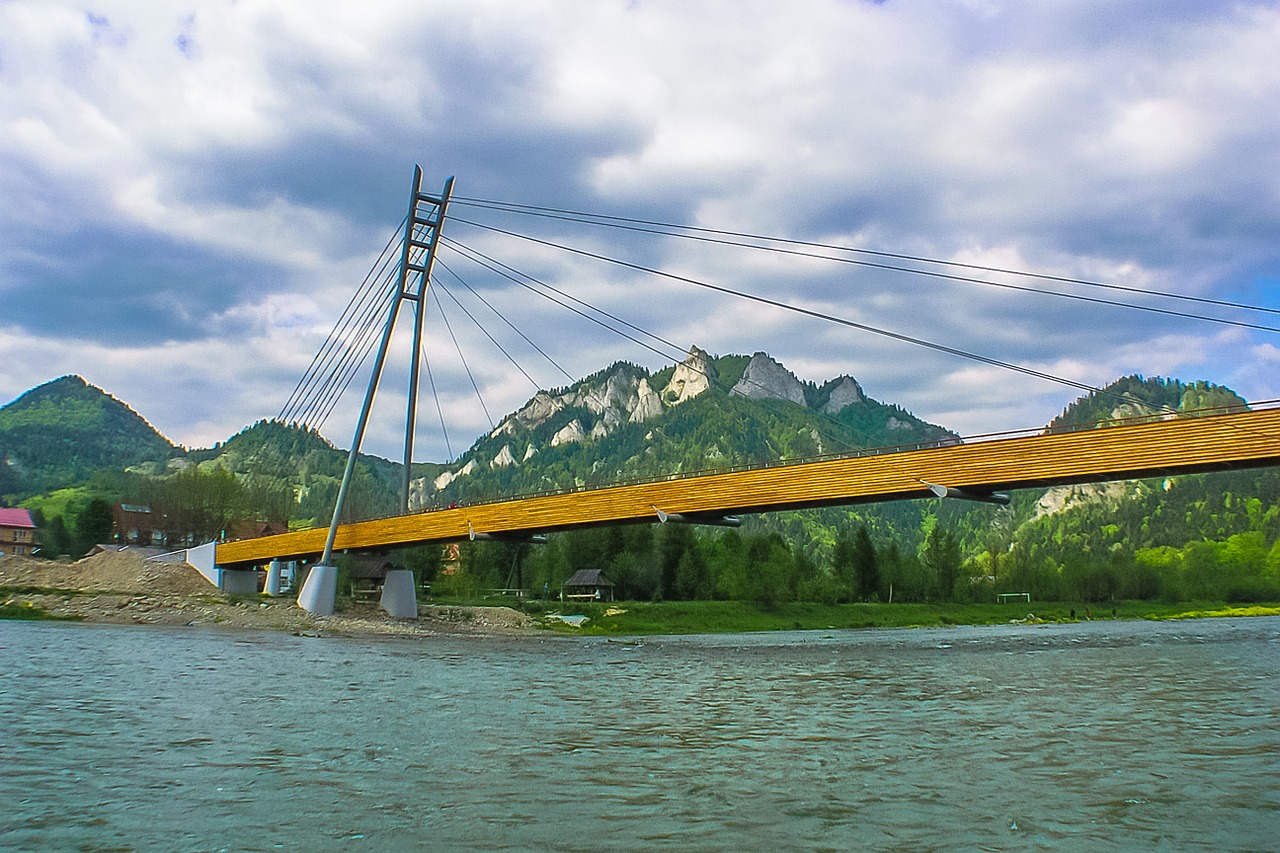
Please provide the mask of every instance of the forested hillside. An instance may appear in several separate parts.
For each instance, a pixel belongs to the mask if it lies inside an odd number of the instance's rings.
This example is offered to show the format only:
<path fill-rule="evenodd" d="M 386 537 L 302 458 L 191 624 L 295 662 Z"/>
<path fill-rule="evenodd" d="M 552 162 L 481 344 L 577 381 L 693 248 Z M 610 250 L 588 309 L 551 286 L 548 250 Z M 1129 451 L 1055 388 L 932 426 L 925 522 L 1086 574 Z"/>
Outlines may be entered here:
<path fill-rule="evenodd" d="M 148 508 L 150 527 L 175 545 L 251 533 L 255 530 L 328 524 L 348 456 L 312 430 L 262 420 L 213 448 L 187 451 L 166 441 L 129 407 L 77 377 L 65 377 L 34 389 L 0 410 L 0 489 L 0 505 L 20 504 L 31 509 L 40 529 L 44 549 L 51 556 L 84 554 L 92 545 L 112 540 L 112 505 L 125 504 Z M 391 514 L 398 510 L 402 466 L 363 454 L 355 473 L 345 515 L 349 519 Z"/>
<path fill-rule="evenodd" d="M 1083 426 L 1106 426 L 1114 421 L 1179 413 L 1235 411 L 1245 407 L 1245 401 L 1229 388 L 1202 381 L 1187 383 L 1174 379 L 1128 376 L 1118 380 L 1106 388 L 1104 394 L 1093 393 L 1078 399 L 1049 424 L 1050 430 Z"/>
<path fill-rule="evenodd" d="M 161 463 L 184 453 L 125 404 L 76 376 L 65 376 L 32 389 L 0 409 L 0 496 L 18 497 L 43 492 L 87 480 L 100 470 L 120 470 L 145 462 Z"/>
<path fill-rule="evenodd" d="M 348 456 L 347 451 L 337 449 L 316 431 L 263 419 L 212 449 L 192 451 L 189 458 L 203 471 L 224 470 L 234 474 L 249 490 L 263 496 L 257 503 L 259 514 L 291 521 L 298 527 L 329 523 Z M 400 505 L 402 466 L 379 457 L 361 454 L 352 482 L 346 514 L 349 518 L 376 517 L 395 513 Z"/>

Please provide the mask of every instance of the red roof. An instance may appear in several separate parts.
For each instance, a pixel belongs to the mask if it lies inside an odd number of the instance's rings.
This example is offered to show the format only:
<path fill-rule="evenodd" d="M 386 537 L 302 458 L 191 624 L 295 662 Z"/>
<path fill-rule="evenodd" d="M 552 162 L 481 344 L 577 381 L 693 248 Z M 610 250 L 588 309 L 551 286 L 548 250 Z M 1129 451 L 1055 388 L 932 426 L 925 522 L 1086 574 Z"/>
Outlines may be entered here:
<path fill-rule="evenodd" d="M 0 508 L 0 526 L 14 528 L 22 528 L 35 529 L 36 526 L 32 520 L 30 513 L 27 509 L 15 508 Z"/>

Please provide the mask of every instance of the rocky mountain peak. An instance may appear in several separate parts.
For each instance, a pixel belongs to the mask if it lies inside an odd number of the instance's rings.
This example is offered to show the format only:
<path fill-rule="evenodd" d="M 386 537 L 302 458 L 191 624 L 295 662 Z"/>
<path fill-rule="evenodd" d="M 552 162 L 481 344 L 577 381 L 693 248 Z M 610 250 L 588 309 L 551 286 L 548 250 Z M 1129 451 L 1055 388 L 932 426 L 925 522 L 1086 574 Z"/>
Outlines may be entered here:
<path fill-rule="evenodd" d="M 564 401 L 553 397 L 545 391 L 539 391 L 524 407 L 506 419 L 491 433 L 492 438 L 504 434 L 515 434 L 516 430 L 526 431 L 534 429 L 547 421 L 564 408 Z"/>
<path fill-rule="evenodd" d="M 854 378 L 846 375 L 834 380 L 835 385 L 830 385 L 828 400 L 822 407 L 822 411 L 828 414 L 835 414 L 847 406 L 865 401 L 865 396 L 860 386 Z"/>
<path fill-rule="evenodd" d="M 776 399 L 786 400 L 802 406 L 806 405 L 804 387 L 797 377 L 778 362 L 764 352 L 755 352 L 742 377 L 729 392 L 733 395 L 757 400 Z"/>
<path fill-rule="evenodd" d="M 550 446 L 555 447 L 565 444 L 578 443 L 582 442 L 586 437 L 581 422 L 575 419 L 557 432 L 551 439 Z"/>
<path fill-rule="evenodd" d="M 637 388 L 637 403 L 629 418 L 629 423 L 641 423 L 660 416 L 663 412 L 663 406 L 661 398 L 651 387 L 647 378 L 642 378 L 639 382 Z"/>
<path fill-rule="evenodd" d="M 693 398 L 709 389 L 715 373 L 709 354 L 696 346 L 691 346 L 685 359 L 676 366 L 671 379 L 662 393 L 662 400 L 673 406 Z"/>
<path fill-rule="evenodd" d="M 639 380 L 632 372 L 619 367 L 598 382 L 592 383 L 583 383 L 575 392 L 566 395 L 567 401 L 570 405 L 581 405 L 597 416 L 612 410 L 630 411 L 635 407 Z"/>
<path fill-rule="evenodd" d="M 539 392 L 454 464 L 462 467 L 436 475 L 422 487 L 422 501 L 464 477 L 480 479 L 504 469 L 503 480 L 518 481 L 525 469 L 536 469 L 535 455 L 558 448 L 551 458 L 562 468 L 579 464 L 573 446 L 589 446 L 592 477 L 605 467 L 616 467 L 619 476 L 649 471 L 660 454 L 672 452 L 663 428 L 667 418 L 715 422 L 724 394 L 755 401 L 787 400 L 808 413 L 787 413 L 788 417 L 836 416 L 853 404 L 865 405 L 876 424 L 859 427 L 862 442 L 869 428 L 886 443 L 900 443 L 906 434 L 942 437 L 946 431 L 922 422 L 904 411 L 867 398 L 855 378 L 844 374 L 819 385 L 803 381 L 769 354 L 713 356 L 693 345 L 683 360 L 660 373 L 670 377 L 659 392 L 648 369 L 620 361 L 566 388 Z M 829 437 L 815 426 L 785 435 L 768 435 L 749 449 L 737 445 L 732 426 L 721 423 L 719 436 L 699 436 L 702 465 L 717 465 L 727 460 L 735 464 L 767 454 L 790 456 L 825 452 Z M 779 413 L 776 406 L 763 406 L 758 417 L 763 430 L 778 428 L 770 419 Z M 630 426 L 641 424 L 648 430 L 640 447 Z M 700 396 L 698 403 L 675 412 L 674 407 Z"/>

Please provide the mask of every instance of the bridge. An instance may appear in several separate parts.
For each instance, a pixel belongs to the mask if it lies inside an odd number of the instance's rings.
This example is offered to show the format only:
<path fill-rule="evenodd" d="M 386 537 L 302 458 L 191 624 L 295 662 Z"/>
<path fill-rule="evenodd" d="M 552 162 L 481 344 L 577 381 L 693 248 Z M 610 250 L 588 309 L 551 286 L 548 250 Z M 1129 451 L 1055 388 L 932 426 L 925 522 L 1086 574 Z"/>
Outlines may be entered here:
<path fill-rule="evenodd" d="M 964 440 L 953 438 L 925 445 L 874 449 L 731 469 L 685 473 L 644 481 L 520 496 L 423 512 L 407 511 L 418 378 L 416 358 L 411 373 L 406 430 L 402 512 L 396 516 L 342 524 L 339 519 L 397 316 L 403 303 L 414 306 L 414 352 L 420 351 L 425 297 L 453 180 L 436 196 L 421 192 L 421 171 L 416 169 L 388 317 L 330 527 L 203 546 L 208 567 L 235 573 L 286 560 L 316 560 L 298 603 L 316 613 L 332 613 L 336 571 L 331 564 L 334 551 L 376 552 L 399 547 L 480 539 L 525 541 L 535 535 L 603 525 L 655 523 L 737 524 L 737 515 L 937 496 L 1008 503 L 1007 490 L 1280 465 L 1280 408 L 1217 410 L 1163 414 L 1096 428 L 1000 434 Z M 393 572 L 384 590 L 383 606 L 395 615 L 416 615 L 416 598 L 409 572 Z M 947 352 L 1089 390 L 1094 389 L 984 357 L 936 346 Z M 887 333 L 910 343 L 928 343 Z"/>
<path fill-rule="evenodd" d="M 1046 433 L 902 450 L 895 449 L 724 471 L 701 472 L 650 481 L 536 495 L 339 525 L 334 544 L 338 550 L 368 550 L 467 540 L 479 536 L 523 538 L 533 534 L 610 524 L 660 522 L 670 520 L 715 523 L 733 515 L 939 496 L 983 498 L 1003 490 L 1280 465 L 1280 408 L 1253 411 L 1180 417 L 1069 432 Z M 327 528 L 217 544 L 216 564 L 228 568 L 256 567 L 275 559 L 312 559 L 323 554 Z"/>

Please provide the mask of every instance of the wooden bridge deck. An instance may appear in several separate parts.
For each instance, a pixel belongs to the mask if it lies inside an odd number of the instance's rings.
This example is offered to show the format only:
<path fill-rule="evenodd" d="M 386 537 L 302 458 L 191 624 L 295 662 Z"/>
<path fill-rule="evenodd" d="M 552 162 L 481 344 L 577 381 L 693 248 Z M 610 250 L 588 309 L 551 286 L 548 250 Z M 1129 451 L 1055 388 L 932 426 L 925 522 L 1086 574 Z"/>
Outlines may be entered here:
<path fill-rule="evenodd" d="M 334 549 L 372 549 L 468 539 L 470 533 L 507 534 L 550 532 L 595 525 L 657 521 L 657 512 L 720 515 L 931 497 L 926 482 L 978 491 L 1001 490 L 1275 465 L 1280 463 L 1280 408 L 1259 411 L 1183 418 L 1067 433 L 1042 434 L 885 454 L 838 458 L 536 496 L 348 524 L 338 529 Z M 315 557 L 322 552 L 327 528 L 218 544 L 214 561 L 225 568 L 259 565 L 272 559 Z"/>

